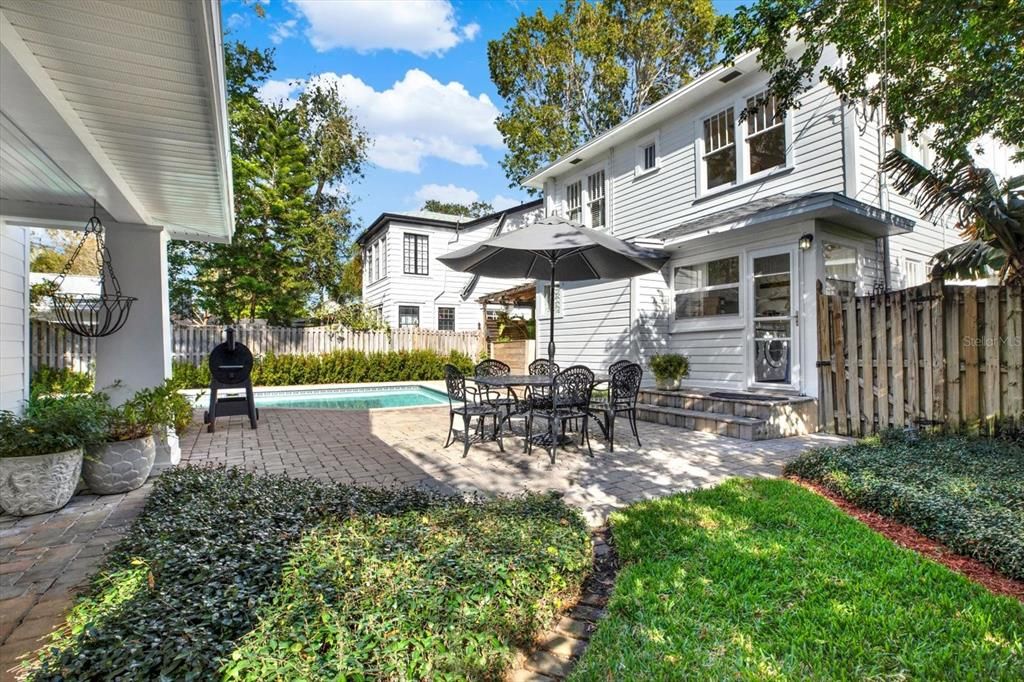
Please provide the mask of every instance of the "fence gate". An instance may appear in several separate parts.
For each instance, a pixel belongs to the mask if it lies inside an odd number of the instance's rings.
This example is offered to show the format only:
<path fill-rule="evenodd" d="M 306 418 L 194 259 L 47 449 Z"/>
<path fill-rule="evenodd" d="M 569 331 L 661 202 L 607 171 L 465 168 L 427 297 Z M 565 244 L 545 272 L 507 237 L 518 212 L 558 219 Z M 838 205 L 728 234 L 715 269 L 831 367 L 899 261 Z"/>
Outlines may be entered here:
<path fill-rule="evenodd" d="M 819 422 L 826 431 L 859 437 L 889 428 L 910 426 L 978 429 L 990 433 L 1000 421 L 1024 424 L 1024 351 L 1022 347 L 1022 287 L 945 286 L 935 283 L 890 293 L 852 298 L 818 295 Z"/>

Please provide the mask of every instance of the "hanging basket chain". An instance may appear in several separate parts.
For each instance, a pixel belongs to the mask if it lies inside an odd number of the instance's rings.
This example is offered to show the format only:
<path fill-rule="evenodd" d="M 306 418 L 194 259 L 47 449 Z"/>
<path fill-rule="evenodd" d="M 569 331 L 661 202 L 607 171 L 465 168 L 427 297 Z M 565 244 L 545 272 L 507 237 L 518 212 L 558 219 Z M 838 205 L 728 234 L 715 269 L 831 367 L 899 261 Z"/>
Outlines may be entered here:
<path fill-rule="evenodd" d="M 51 281 L 51 302 L 59 324 L 74 334 L 86 337 L 101 337 L 113 334 L 126 324 L 132 304 L 136 298 L 123 295 L 103 236 L 104 228 L 94 209 L 94 214 L 86 224 L 84 235 L 57 278 Z M 95 256 L 101 284 L 100 294 L 70 294 L 60 293 L 60 287 L 70 273 L 89 237 L 96 239 L 97 245 Z"/>

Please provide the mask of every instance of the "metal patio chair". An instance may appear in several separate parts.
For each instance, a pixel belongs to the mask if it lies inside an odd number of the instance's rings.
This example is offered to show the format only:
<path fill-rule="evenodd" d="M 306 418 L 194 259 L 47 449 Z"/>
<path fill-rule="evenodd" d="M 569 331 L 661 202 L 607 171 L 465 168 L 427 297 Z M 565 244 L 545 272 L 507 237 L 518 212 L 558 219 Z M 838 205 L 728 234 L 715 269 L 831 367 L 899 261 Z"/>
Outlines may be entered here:
<path fill-rule="evenodd" d="M 585 443 L 589 454 L 593 455 L 589 439 L 590 400 L 595 374 L 586 366 L 578 365 L 567 368 L 555 375 L 551 393 L 551 402 L 550 406 L 531 409 L 527 412 L 527 451 L 532 453 L 533 441 L 533 424 L 535 417 L 545 419 L 548 423 L 547 445 L 552 463 L 559 440 L 559 429 L 564 437 L 566 423 L 577 419 L 582 420 L 581 445 Z"/>
<path fill-rule="evenodd" d="M 633 434 L 639 447 L 641 444 L 637 427 L 637 402 L 643 371 L 638 363 L 625 362 L 611 372 L 608 384 L 607 397 L 591 404 L 591 411 L 604 417 L 604 422 L 597 420 L 609 444 L 609 451 L 614 451 L 614 437 L 615 421 L 618 414 L 622 413 L 626 414 Z"/>
<path fill-rule="evenodd" d="M 514 390 L 510 387 L 503 390 L 490 387 L 481 387 L 481 400 L 504 410 L 503 420 L 509 421 L 512 415 L 520 410 L 520 402 Z M 493 359 L 485 359 L 476 365 L 474 369 L 474 377 L 483 377 L 508 376 L 512 373 L 510 366 L 503 362 Z"/>
<path fill-rule="evenodd" d="M 494 434 L 500 449 L 504 453 L 501 427 L 502 421 L 501 408 L 481 400 L 481 393 L 476 387 L 467 386 L 465 377 L 455 366 L 447 364 L 444 368 L 447 393 L 449 401 L 450 415 L 449 431 L 444 448 L 448 447 L 455 441 L 454 420 L 457 414 L 462 417 L 463 425 L 464 458 L 468 453 L 470 442 L 470 422 L 475 417 L 479 418 L 479 430 L 482 434 L 485 418 L 493 417 Z"/>

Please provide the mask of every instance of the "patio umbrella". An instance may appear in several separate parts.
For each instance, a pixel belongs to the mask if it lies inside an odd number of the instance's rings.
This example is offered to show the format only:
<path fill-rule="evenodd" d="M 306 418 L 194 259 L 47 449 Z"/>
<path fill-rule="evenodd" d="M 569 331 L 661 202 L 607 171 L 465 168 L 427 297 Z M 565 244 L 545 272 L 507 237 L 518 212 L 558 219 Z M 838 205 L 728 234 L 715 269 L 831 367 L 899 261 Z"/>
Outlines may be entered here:
<path fill-rule="evenodd" d="M 452 252 L 439 258 L 442 263 L 457 271 L 497 278 L 546 279 L 552 283 L 549 289 L 549 336 L 548 355 L 553 361 L 555 352 L 554 333 L 554 286 L 556 281 L 572 281 L 626 278 L 660 270 L 669 257 L 664 251 L 641 247 L 616 238 L 604 232 L 588 228 L 557 215 L 539 220 L 534 224 Z"/>

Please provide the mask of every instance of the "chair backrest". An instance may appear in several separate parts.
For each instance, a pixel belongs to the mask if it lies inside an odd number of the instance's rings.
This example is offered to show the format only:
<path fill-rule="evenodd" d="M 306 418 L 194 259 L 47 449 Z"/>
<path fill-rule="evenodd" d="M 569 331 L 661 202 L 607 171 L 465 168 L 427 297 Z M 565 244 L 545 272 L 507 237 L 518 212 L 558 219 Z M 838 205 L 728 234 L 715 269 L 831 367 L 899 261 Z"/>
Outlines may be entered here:
<path fill-rule="evenodd" d="M 511 373 L 509 365 L 503 362 L 493 359 L 486 359 L 477 364 L 474 370 L 474 375 L 478 377 L 497 376 L 506 376 Z"/>
<path fill-rule="evenodd" d="M 466 388 L 465 377 L 458 368 L 450 364 L 446 364 L 444 367 L 445 380 L 448 397 L 450 403 L 457 402 L 466 402 Z"/>
<path fill-rule="evenodd" d="M 588 367 L 577 365 L 568 368 L 555 375 L 552 398 L 552 402 L 555 409 L 567 407 L 585 407 L 589 405 L 595 375 Z"/>
<path fill-rule="evenodd" d="M 628 365 L 633 364 L 630 360 L 620 360 L 611 364 L 608 369 L 609 376 L 613 375 L 617 370 Z"/>
<path fill-rule="evenodd" d="M 529 364 L 529 375 L 555 375 L 560 371 L 557 363 L 545 358 L 539 358 Z"/>
<path fill-rule="evenodd" d="M 642 379 L 643 368 L 637 363 L 627 363 L 611 373 L 610 382 L 610 399 L 612 403 L 620 406 L 635 407 Z"/>

